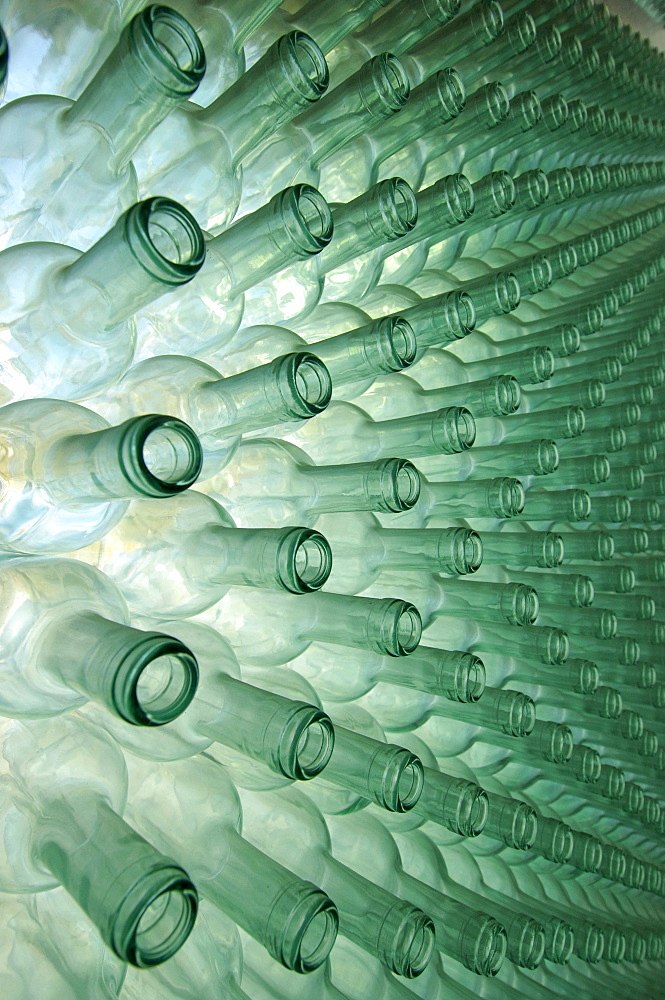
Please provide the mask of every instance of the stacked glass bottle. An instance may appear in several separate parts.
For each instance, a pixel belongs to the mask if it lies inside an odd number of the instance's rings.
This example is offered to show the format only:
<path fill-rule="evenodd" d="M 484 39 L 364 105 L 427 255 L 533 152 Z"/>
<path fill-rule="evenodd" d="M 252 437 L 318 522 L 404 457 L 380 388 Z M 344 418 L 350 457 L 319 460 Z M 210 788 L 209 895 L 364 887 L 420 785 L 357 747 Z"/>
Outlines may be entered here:
<path fill-rule="evenodd" d="M 282 3 L 149 5 L 28 5 L 1 4 L 0 71 L 9 73 L 5 159 L 1 488 L 4 845 L 0 874 L 7 929 L 3 994 L 120 997 L 474 997 L 656 995 L 665 956 L 662 854 L 665 754 L 662 585 L 665 575 L 662 273 L 665 269 L 665 61 L 647 41 L 591 0 Z"/>

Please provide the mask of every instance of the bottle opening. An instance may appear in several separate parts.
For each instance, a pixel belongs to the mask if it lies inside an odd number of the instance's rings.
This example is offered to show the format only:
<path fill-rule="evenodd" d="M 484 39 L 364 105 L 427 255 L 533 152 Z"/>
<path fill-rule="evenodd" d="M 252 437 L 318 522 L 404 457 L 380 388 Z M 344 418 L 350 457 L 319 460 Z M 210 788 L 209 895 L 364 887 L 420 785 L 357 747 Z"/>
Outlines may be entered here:
<path fill-rule="evenodd" d="M 532 587 L 521 584 L 506 584 L 501 593 L 501 608 L 504 616 L 510 623 L 520 625 L 529 625 L 534 624 L 537 618 L 539 607 L 537 592 Z"/>
<path fill-rule="evenodd" d="M 545 933 L 543 927 L 531 918 L 519 918 L 512 921 L 508 935 L 509 957 L 517 966 L 532 970 L 537 968 L 542 962 L 545 955 Z"/>
<path fill-rule="evenodd" d="M 520 514 L 524 509 L 526 494 L 523 486 L 519 480 L 506 477 L 501 477 L 491 481 L 488 493 L 488 507 L 498 518 L 506 518 Z"/>
<path fill-rule="evenodd" d="M 183 695 L 189 691 L 191 670 L 190 659 L 182 655 L 166 655 L 157 657 L 145 666 L 138 679 L 135 690 L 135 696 L 141 710 L 152 724 L 159 724 L 174 718 L 174 709 L 182 704 Z"/>
<path fill-rule="evenodd" d="M 598 690 L 600 679 L 600 671 L 596 664 L 591 661 L 585 660 L 581 660 L 579 667 L 579 672 L 577 678 L 576 686 L 580 693 L 588 695 L 594 694 Z"/>
<path fill-rule="evenodd" d="M 492 82 L 484 88 L 485 93 L 486 105 L 489 118 L 489 126 L 495 125 L 501 122 L 507 118 L 510 112 L 510 101 L 507 92 L 503 86 L 497 82 Z"/>
<path fill-rule="evenodd" d="M 162 86 L 166 92 L 175 97 L 185 98 L 191 95 L 203 78 L 206 66 L 205 54 L 201 43 L 192 26 L 176 11 L 166 6 L 154 4 L 145 8 L 133 19 L 128 28 L 132 42 L 148 68 L 153 82 Z"/>
<path fill-rule="evenodd" d="M 394 971 L 406 978 L 414 978 L 418 976 L 424 971 L 430 960 L 434 945 L 434 929 L 431 919 L 422 913 L 419 919 L 412 919 L 409 928 L 405 928 L 405 934 L 411 933 L 398 953 Z"/>
<path fill-rule="evenodd" d="M 550 532 L 544 533 L 543 546 L 543 563 L 544 567 L 551 568 L 561 565 L 564 557 L 564 549 L 563 540 L 561 536 Z"/>
<path fill-rule="evenodd" d="M 463 331 L 461 337 L 470 332 L 474 328 L 476 320 L 475 308 L 471 296 L 465 292 L 455 292 L 451 294 L 454 296 L 453 304 L 459 328 Z"/>
<path fill-rule="evenodd" d="M 447 68 L 436 74 L 439 97 L 442 107 L 451 118 L 459 115 L 466 105 L 466 92 L 462 79 L 455 69 Z"/>
<path fill-rule="evenodd" d="M 175 865 L 151 871 L 149 875 L 135 884 L 125 896 L 117 913 L 112 932 L 114 949 L 121 959 L 139 968 L 146 968 L 160 964 L 168 959 L 183 945 L 194 925 L 198 903 L 196 890 L 184 872 Z"/>
<path fill-rule="evenodd" d="M 384 76 L 389 88 L 385 95 L 389 109 L 396 112 L 405 104 L 410 92 L 409 80 L 403 65 L 397 57 L 390 53 L 383 53 L 379 58 L 383 65 Z"/>
<path fill-rule="evenodd" d="M 546 755 L 548 759 L 556 763 L 562 764 L 567 762 L 571 758 L 573 750 L 573 739 L 571 730 L 567 726 L 560 724 L 554 724 L 551 729 L 551 735 L 549 745 L 546 750 Z"/>
<path fill-rule="evenodd" d="M 423 776 L 422 767 L 419 761 L 411 761 L 404 768 L 399 776 L 398 789 L 398 797 L 400 806 L 399 811 L 407 811 L 414 807 L 421 795 L 423 783 Z"/>
<path fill-rule="evenodd" d="M 329 372 L 323 362 L 314 356 L 307 353 L 298 353 L 293 360 L 293 376 L 298 399 L 294 403 L 294 415 L 301 416 L 313 416 L 323 411 L 329 404 L 332 393 L 332 383 Z"/>
<path fill-rule="evenodd" d="M 539 631 L 544 632 L 545 638 L 545 647 L 542 652 L 542 657 L 546 663 L 560 665 L 566 662 L 569 654 L 569 640 L 567 634 L 563 631 L 557 628 L 551 628 L 545 627 Z"/>
<path fill-rule="evenodd" d="M 496 393 L 495 399 L 494 412 L 498 415 L 507 415 L 516 411 L 519 407 L 521 399 L 521 392 L 519 384 L 514 376 L 506 375 L 500 375 L 495 377 L 493 385 Z"/>
<path fill-rule="evenodd" d="M 297 771 L 296 777 L 300 780 L 308 780 L 319 774 L 325 767 L 329 761 L 333 751 L 334 743 L 334 730 L 329 718 L 321 713 L 308 719 L 307 723 L 300 736 L 296 747 Z"/>
<path fill-rule="evenodd" d="M 546 950 L 545 955 L 548 960 L 561 965 L 567 964 L 572 956 L 574 948 L 574 932 L 572 927 L 563 921 L 552 917 L 546 924 Z"/>
<path fill-rule="evenodd" d="M 487 822 L 489 805 L 486 792 L 478 786 L 470 786 L 465 803 L 465 807 L 461 812 L 458 825 L 458 831 L 464 836 L 475 837 L 480 835 L 484 829 Z"/>
<path fill-rule="evenodd" d="M 416 649 L 420 641 L 422 633 L 422 623 L 420 615 L 416 608 L 401 601 L 403 607 L 396 623 L 395 646 L 399 651 L 399 655 L 407 655 Z"/>
<path fill-rule="evenodd" d="M 141 455 L 142 461 L 151 479 L 163 485 L 165 494 L 181 491 L 191 486 L 199 474 L 202 460 L 200 444 L 193 431 L 185 424 L 174 419 L 164 418 L 163 422 L 148 430 L 143 440 Z"/>
<path fill-rule="evenodd" d="M 421 482 L 420 475 L 412 463 L 404 459 L 388 459 L 382 464 L 380 489 L 381 505 L 378 509 L 394 512 L 399 512 L 410 509 L 414 506 L 420 496 Z"/>
<path fill-rule="evenodd" d="M 152 22 L 153 37 L 160 51 L 166 60 L 172 62 L 179 70 L 190 71 L 200 64 L 200 46 L 194 43 L 194 32 L 186 30 L 181 18 L 176 19 L 171 16 L 172 12 L 168 12 L 162 7 L 153 15 Z"/>
<path fill-rule="evenodd" d="M 413 329 L 406 319 L 399 317 L 390 320 L 389 332 L 390 346 L 389 356 L 392 362 L 390 370 L 395 371 L 403 370 L 415 361 L 417 350 L 417 341 Z"/>
<path fill-rule="evenodd" d="M 327 904 L 320 909 L 310 920 L 307 925 L 300 941 L 298 960 L 297 964 L 293 966 L 294 971 L 301 973 L 308 973 L 318 968 L 327 958 L 336 939 L 339 920 L 336 909 L 331 900 L 327 899 Z"/>
<path fill-rule="evenodd" d="M 599 637 L 608 639 L 616 637 L 618 629 L 618 620 L 615 613 L 608 609 L 599 609 L 598 630 Z"/>
<path fill-rule="evenodd" d="M 124 216 L 126 233 L 132 252 L 137 260 L 150 276 L 165 284 L 177 285 L 182 284 L 193 278 L 202 265 L 205 258 L 205 247 L 202 233 L 194 217 L 181 205 L 165 197 L 153 197 L 133 205 Z"/>
<path fill-rule="evenodd" d="M 278 45 L 282 42 L 286 43 L 287 49 L 287 70 L 291 84 L 306 101 L 315 101 L 325 93 L 329 83 L 329 70 L 323 52 L 310 36 L 300 31 L 294 31 L 278 41 Z"/>
<path fill-rule="evenodd" d="M 466 574 L 475 572 L 479 569 L 482 562 L 482 542 L 479 535 L 474 531 L 470 529 L 461 529 L 463 534 L 463 549 L 461 562 L 464 568 L 462 572 Z"/>
<path fill-rule="evenodd" d="M 329 205 L 317 189 L 307 184 L 300 184 L 281 193 L 277 197 L 284 201 L 282 212 L 291 216 L 287 220 L 289 233 L 293 241 L 293 249 L 304 257 L 318 253 L 328 245 L 333 235 L 333 220 Z"/>
<path fill-rule="evenodd" d="M 457 682 L 456 687 L 457 700 L 467 703 L 478 702 L 485 688 L 486 674 L 484 663 L 479 657 L 469 653 L 462 653 L 459 660 L 456 675 Z"/>
<path fill-rule="evenodd" d="M 416 224 L 418 216 L 418 207 L 416 197 L 410 185 L 403 179 L 399 177 L 393 177 L 381 182 L 380 195 L 379 201 L 385 228 L 383 235 L 386 240 L 396 239 L 411 231 Z"/>
<path fill-rule="evenodd" d="M 566 413 L 566 426 L 564 432 L 564 437 L 571 438 L 579 437 L 583 433 L 586 424 L 586 420 L 583 409 L 578 406 L 572 406 L 567 408 Z"/>
<path fill-rule="evenodd" d="M 329 577 L 332 566 L 332 554 L 327 540 L 317 531 L 309 531 L 309 529 L 301 529 L 301 533 L 295 540 L 295 545 L 293 553 L 293 568 L 295 576 L 295 584 L 287 588 L 294 593 L 307 594 L 320 589 Z"/>

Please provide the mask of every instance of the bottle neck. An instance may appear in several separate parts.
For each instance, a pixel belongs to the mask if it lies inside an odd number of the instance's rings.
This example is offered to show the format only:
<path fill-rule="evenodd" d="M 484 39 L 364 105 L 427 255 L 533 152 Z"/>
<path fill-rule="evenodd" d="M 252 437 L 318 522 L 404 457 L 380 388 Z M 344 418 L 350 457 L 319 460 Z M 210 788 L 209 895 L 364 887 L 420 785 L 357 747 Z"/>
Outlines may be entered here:
<path fill-rule="evenodd" d="M 135 204 L 121 216 L 109 232 L 65 269 L 57 273 L 51 299 L 56 315 L 73 335 L 88 342 L 103 338 L 108 329 L 123 321 L 159 296 L 192 279 L 200 269 L 205 259 L 205 248 L 201 231 L 190 213 L 169 199 L 157 197 Z"/>
<path fill-rule="evenodd" d="M 226 830 L 225 835 L 230 850 L 227 862 L 219 873 L 207 880 L 199 880 L 199 888 L 202 894 L 221 909 L 249 934 L 263 945 L 272 957 L 289 969 L 302 973 L 316 969 L 330 952 L 337 933 L 338 917 L 335 905 L 323 890 L 294 874 L 254 846 L 233 830 Z M 261 887 L 261 891 L 247 893 L 248 886 Z"/>
<path fill-rule="evenodd" d="M 200 433 L 239 434 L 270 427 L 285 421 L 307 419 L 323 411 L 331 400 L 332 382 L 329 371 L 316 355 L 308 351 L 284 355 L 266 364 L 229 377 L 205 383 L 189 395 L 191 411 Z"/>
<path fill-rule="evenodd" d="M 463 399 L 465 405 L 476 418 L 499 416 L 511 414 L 519 408 L 521 394 L 520 386 L 514 376 L 494 375 L 485 379 L 439 389 L 423 390 L 429 408 L 449 406 Z"/>
<path fill-rule="evenodd" d="M 410 232 L 385 245 L 383 252 L 384 258 L 423 240 L 437 236 L 454 229 L 471 218 L 474 208 L 475 200 L 473 188 L 464 174 L 453 174 L 445 176 L 434 184 L 418 193 L 416 197 L 418 219 L 417 224 Z"/>
<path fill-rule="evenodd" d="M 416 197 L 410 186 L 402 178 L 389 178 L 378 183 L 353 201 L 335 206 L 332 211 L 334 234 L 330 244 L 322 252 L 318 260 L 319 273 L 323 275 L 365 253 L 398 239 L 414 229 L 418 217 Z"/>
<path fill-rule="evenodd" d="M 69 790 L 67 799 L 57 797 L 49 803 L 48 816 L 38 833 L 40 857 L 43 863 L 61 883 L 98 928 L 107 946 L 122 960 L 142 968 L 161 963 L 175 953 L 186 939 L 194 924 L 197 906 L 197 893 L 185 871 L 142 838 L 112 810 L 105 801 L 93 793 Z"/>
<path fill-rule="evenodd" d="M 570 648 L 566 633 L 557 628 L 538 625 L 533 625 L 527 629 L 517 628 L 513 625 L 494 623 L 490 626 L 481 625 L 475 648 L 482 652 L 502 653 L 519 659 L 524 658 L 531 663 L 535 661 L 543 663 L 560 665 L 567 661 Z M 537 574 L 520 574 L 523 578 L 527 576 L 532 580 Z"/>
<path fill-rule="evenodd" d="M 207 242 L 207 270 L 212 276 L 217 268 L 229 270 L 233 281 L 233 297 L 235 298 L 254 285 L 291 264 L 320 252 L 330 241 L 333 231 L 332 215 L 325 200 L 316 189 L 305 183 L 279 191 L 265 206 L 239 220 L 227 229 Z"/>
<path fill-rule="evenodd" d="M 474 4 L 465 14 L 455 17 L 452 24 L 447 24 L 428 35 L 420 42 L 411 48 L 409 55 L 416 62 L 422 79 L 428 77 L 442 67 L 443 61 L 448 58 L 449 53 L 454 52 L 456 61 L 467 58 L 493 42 L 502 32 L 504 25 L 503 13 L 498 3 L 488 0 L 488 2 Z"/>
<path fill-rule="evenodd" d="M 372 650 L 383 655 L 402 657 L 411 653 L 418 645 L 421 635 L 421 618 L 414 606 L 402 600 L 360 597 L 318 592 L 306 596 L 298 605 L 298 610 L 302 610 L 305 620 L 300 634 L 306 639 Z"/>
<path fill-rule="evenodd" d="M 405 670 L 404 664 L 397 658 L 385 658 L 379 671 L 375 676 L 377 680 L 447 698 L 454 701 L 466 702 L 477 701 L 482 694 L 485 684 L 485 672 L 483 662 L 474 654 L 457 651 L 450 651 L 420 645 L 410 656 Z"/>
<path fill-rule="evenodd" d="M 381 565 L 386 568 L 409 570 L 414 569 L 456 575 L 463 575 L 474 572 L 479 568 L 482 558 L 482 548 L 477 533 L 467 528 L 429 529 L 404 529 L 379 527 L 376 531 L 380 539 L 384 555 Z"/>
<path fill-rule="evenodd" d="M 505 432 L 502 439 L 513 441 L 526 441 L 549 434 L 556 440 L 564 439 L 564 448 L 568 446 L 568 441 L 577 438 L 583 434 L 585 427 L 584 412 L 581 407 L 567 406 L 546 411 L 523 414 L 515 414 L 501 424 Z M 585 441 L 589 441 L 588 436 L 593 432 L 587 431 L 584 437 Z"/>
<path fill-rule="evenodd" d="M 417 356 L 419 359 L 428 347 L 440 347 L 465 337 L 473 328 L 476 321 L 474 304 L 470 296 L 464 292 L 454 291 L 424 299 L 418 304 L 393 315 L 407 320 L 414 332 L 417 344 Z"/>
<path fill-rule="evenodd" d="M 318 514 L 333 512 L 365 510 L 388 512 L 401 512 L 414 506 L 420 496 L 420 477 L 416 469 L 408 460 L 388 458 L 374 462 L 354 463 L 335 466 L 299 466 L 299 472 L 308 485 L 311 498 L 310 512 Z"/>
<path fill-rule="evenodd" d="M 309 345 L 310 351 L 324 362 L 334 386 L 361 381 L 369 377 L 401 371 L 415 361 L 417 345 L 414 332 L 409 322 L 401 317 L 381 317 L 367 325 Z"/>
<path fill-rule="evenodd" d="M 367 24 L 364 29 L 355 33 L 354 37 L 372 52 L 389 51 L 399 54 L 407 52 L 437 28 L 447 23 L 458 15 L 460 7 L 460 0 L 427 0 L 415 5 L 406 0 L 401 0 L 391 11 Z"/>
<path fill-rule="evenodd" d="M 517 516 L 525 507 L 525 491 L 520 481 L 510 477 L 499 477 L 489 480 L 475 480 L 440 482 L 425 481 L 423 495 L 428 507 L 428 517 L 441 515 L 449 517 L 480 517 L 505 518 Z"/>
<path fill-rule="evenodd" d="M 120 425 L 93 432 L 62 437 L 49 447 L 43 459 L 44 483 L 58 500 L 65 503 L 95 504 L 105 500 L 130 499 L 137 497 L 167 497 L 183 491 L 196 481 L 202 467 L 202 452 L 199 440 L 189 426 L 176 418 L 148 414 L 131 418 Z"/>
<path fill-rule="evenodd" d="M 175 11 L 163 6 L 152 5 L 137 14 L 123 30 L 118 44 L 83 92 L 66 113 L 68 122 L 73 125 L 87 123 L 102 131 L 111 142 L 115 170 L 121 170 L 127 165 L 139 144 L 170 112 L 194 93 L 205 72 L 205 56 L 199 38 L 189 23 Z"/>
<path fill-rule="evenodd" d="M 395 812 L 406 812 L 413 808 L 421 794 L 423 777 L 421 761 L 413 754 L 404 748 L 376 740 L 370 737 L 336 725 L 334 747 L 331 759 L 325 770 L 326 780 L 353 792 L 385 809 Z"/>
<path fill-rule="evenodd" d="M 451 718 L 495 732 L 518 738 L 526 737 L 533 729 L 535 722 L 535 706 L 531 698 L 521 692 L 507 689 L 500 690 L 487 686 L 480 700 L 472 703 L 465 703 L 445 701 L 437 702 L 433 709 L 434 713 L 445 718 Z"/>
<path fill-rule="evenodd" d="M 318 590 L 325 582 L 330 574 L 332 559 L 328 543 L 318 531 L 302 527 L 286 527 L 277 529 L 224 527 L 216 524 L 207 526 L 195 536 L 188 539 L 186 556 L 192 563 L 192 576 L 202 584 L 206 582 L 213 587 L 220 584 L 258 587 L 285 591 L 295 594 L 303 594 Z"/>
<path fill-rule="evenodd" d="M 429 767 L 424 767 L 424 780 L 422 793 L 414 808 L 416 813 L 424 816 L 433 822 L 444 826 L 452 832 L 467 837 L 476 837 L 483 831 L 487 818 L 488 804 L 487 793 L 474 782 L 454 777 Z"/>
<path fill-rule="evenodd" d="M 297 30 L 279 38 L 262 57 L 214 102 L 198 114 L 198 119 L 221 130 L 230 146 L 234 168 L 265 139 L 323 95 L 328 85 L 328 69 L 322 52 L 309 36 Z"/>
<path fill-rule="evenodd" d="M 520 850 L 527 850 L 533 846 L 536 838 L 538 825 L 535 810 L 522 801 L 508 798 L 493 792 L 487 792 L 488 804 L 487 819 L 483 833 L 493 839 L 498 840 L 510 847 Z"/>
<path fill-rule="evenodd" d="M 328 53 L 363 23 L 371 18 L 374 12 L 387 5 L 390 0 L 331 0 L 322 6 L 319 0 L 306 0 L 294 16 L 295 21 L 300 29 L 314 37 L 324 53 Z M 374 51 L 397 51 L 382 46 Z"/>
<path fill-rule="evenodd" d="M 345 144 L 372 126 L 398 111 L 406 103 L 410 89 L 405 70 L 397 58 L 390 53 L 382 53 L 368 61 L 354 74 L 330 92 L 320 101 L 298 117 L 295 123 L 304 133 L 309 143 L 312 165 L 317 167 Z"/>
<path fill-rule="evenodd" d="M 112 621 L 92 613 L 81 613 L 64 618 L 47 629 L 42 640 L 44 646 L 42 663 L 45 670 L 87 697 L 103 705 L 115 715 L 134 725 L 148 726 L 161 725 L 176 719 L 192 701 L 198 684 L 198 671 L 196 659 L 188 648 L 178 640 L 159 632 L 147 632 Z M 68 651 L 64 658 L 61 652 L 62 648 Z"/>
<path fill-rule="evenodd" d="M 465 407 L 454 406 L 446 409 L 377 422 L 372 426 L 379 445 L 378 456 L 385 456 L 395 453 L 412 457 L 431 455 L 449 455 L 462 452 L 471 447 L 475 439 L 475 422 L 471 414 Z"/>
<path fill-rule="evenodd" d="M 487 564 L 515 566 L 521 568 L 530 568 L 534 566 L 549 568 L 561 565 L 564 556 L 563 543 L 560 536 L 552 532 L 533 531 L 528 533 L 514 532 L 481 532 L 481 538 L 483 549 L 483 562 Z"/>
<path fill-rule="evenodd" d="M 439 582 L 440 602 L 435 614 L 474 619 L 485 621 L 523 625 L 531 625 L 535 622 L 538 612 L 538 600 L 536 590 L 520 583 L 511 583 L 500 585 L 476 581 L 469 582 L 450 578 Z"/>
<path fill-rule="evenodd" d="M 295 780 L 307 780 L 319 774 L 329 762 L 333 747 L 334 731 L 328 716 L 316 706 L 293 700 L 220 673 L 197 699 L 199 715 L 195 724 L 197 731 L 210 739 L 240 752 L 263 764 L 276 773 Z"/>
<path fill-rule="evenodd" d="M 225 0 L 224 13 L 231 20 L 233 35 L 233 50 L 239 54 L 246 42 L 255 32 L 281 4 L 281 0 L 256 0 L 250 6 L 242 0 Z"/>

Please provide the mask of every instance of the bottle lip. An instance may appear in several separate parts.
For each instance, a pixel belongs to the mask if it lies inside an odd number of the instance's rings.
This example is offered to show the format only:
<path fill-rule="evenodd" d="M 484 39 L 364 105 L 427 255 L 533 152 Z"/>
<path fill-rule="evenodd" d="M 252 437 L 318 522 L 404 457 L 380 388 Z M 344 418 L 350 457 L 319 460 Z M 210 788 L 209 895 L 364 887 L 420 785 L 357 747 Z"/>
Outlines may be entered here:
<path fill-rule="evenodd" d="M 395 240 L 407 234 L 415 227 L 418 217 L 418 206 L 415 193 L 407 181 L 400 177 L 391 177 L 378 182 L 374 189 L 377 205 L 379 210 L 378 227 L 371 217 L 371 205 L 367 221 L 374 232 L 385 241 Z"/>
<path fill-rule="evenodd" d="M 526 500 L 526 492 L 520 480 L 508 477 L 499 477 L 489 481 L 487 496 L 488 506 L 494 515 L 500 518 L 515 516 L 523 512 Z"/>
<path fill-rule="evenodd" d="M 483 551 L 481 538 L 475 530 L 467 528 L 454 528 L 451 550 L 452 559 L 451 561 L 455 571 L 461 575 L 467 575 L 475 572 L 481 567 Z"/>
<path fill-rule="evenodd" d="M 431 427 L 433 444 L 444 454 L 462 453 L 472 447 L 476 436 L 476 424 L 471 412 L 463 406 L 452 406 L 432 412 Z"/>
<path fill-rule="evenodd" d="M 276 556 L 276 573 L 279 584 L 286 590 L 296 595 L 318 591 L 326 582 L 332 569 L 332 552 L 327 539 L 317 530 L 304 527 L 288 527 L 281 529 Z"/>
<path fill-rule="evenodd" d="M 154 83 L 161 87 L 165 93 L 182 100 L 194 92 L 203 78 L 207 66 L 204 50 L 196 32 L 186 19 L 175 10 L 159 4 L 152 4 L 137 13 L 127 26 L 128 40 L 150 73 Z"/>
<path fill-rule="evenodd" d="M 158 498 L 177 494 L 192 486 L 200 474 L 203 462 L 203 453 L 199 439 L 191 427 L 177 418 L 159 414 L 146 414 L 130 419 L 120 426 L 117 444 L 119 464 L 126 479 L 136 492 L 144 496 Z"/>
<path fill-rule="evenodd" d="M 404 65 L 395 55 L 389 52 L 382 52 L 371 58 L 365 65 L 366 72 L 364 73 L 360 88 L 365 107 L 372 111 L 375 120 L 382 120 L 385 116 L 398 111 L 405 105 L 410 93 L 410 84 Z"/>
<path fill-rule="evenodd" d="M 380 960 L 391 971 L 406 978 L 415 978 L 423 972 L 429 963 L 434 947 L 435 934 L 433 920 L 418 908 L 403 900 L 397 900 L 383 922 L 377 944 L 377 953 Z"/>
<path fill-rule="evenodd" d="M 464 174 L 458 173 L 445 176 L 437 185 L 437 192 L 441 191 L 446 208 L 456 222 L 461 223 L 470 218 L 473 213 L 475 205 L 475 197 L 472 184 Z"/>
<path fill-rule="evenodd" d="M 391 373 L 401 371 L 409 367 L 417 358 L 417 341 L 415 333 L 408 320 L 400 316 L 393 317 L 387 316 L 377 320 L 374 327 L 376 342 L 382 363 L 382 370 Z"/>
<path fill-rule="evenodd" d="M 281 67 L 290 85 L 290 89 L 284 95 L 275 90 L 275 96 L 283 98 L 282 103 L 284 107 L 292 108 L 294 93 L 303 101 L 309 103 L 317 101 L 326 91 L 330 81 L 329 70 L 324 54 L 314 39 L 301 30 L 294 30 L 283 35 L 274 42 L 274 50 Z"/>
<path fill-rule="evenodd" d="M 378 644 L 380 651 L 386 655 L 399 657 L 409 655 L 418 647 L 422 634 L 422 622 L 420 614 L 414 605 L 401 599 L 385 599 L 381 601 L 383 605 L 381 621 L 378 628 L 379 636 Z"/>
<path fill-rule="evenodd" d="M 273 199 L 275 210 L 274 220 L 283 241 L 285 233 L 293 252 L 303 259 L 320 252 L 330 243 L 334 229 L 333 219 L 330 207 L 320 191 L 311 185 L 302 183 L 287 188 L 279 192 Z"/>
<path fill-rule="evenodd" d="M 330 761 L 334 747 L 334 727 L 328 715 L 316 706 L 303 703 L 290 712 L 286 724 L 280 734 L 278 741 L 279 746 L 278 755 L 281 773 L 295 780 L 310 780 L 322 772 Z"/>
<path fill-rule="evenodd" d="M 418 501 L 421 489 L 421 477 L 415 466 L 409 460 L 396 458 L 389 458 L 372 465 L 377 466 L 378 486 L 377 509 L 387 512 L 400 512 L 411 509 Z"/>
<path fill-rule="evenodd" d="M 448 67 L 436 73 L 427 81 L 432 89 L 434 94 L 435 103 L 432 111 L 437 116 L 437 120 L 446 121 L 458 116 L 464 109 L 466 102 L 466 90 L 462 79 L 457 71 L 453 68 Z"/>
<path fill-rule="evenodd" d="M 508 948 L 506 929 L 494 917 L 474 911 L 469 917 L 462 931 L 460 945 L 463 964 L 471 971 L 487 977 L 493 977 L 497 974 L 504 962 Z"/>
<path fill-rule="evenodd" d="M 301 880 L 295 881 L 280 895 L 271 914 L 271 930 L 274 926 L 274 937 L 268 950 L 287 969 L 303 974 L 314 971 L 326 960 L 336 940 L 339 924 L 339 916 L 336 905 L 325 892 L 311 883 Z"/>
<path fill-rule="evenodd" d="M 161 863 L 155 865 L 147 872 L 141 867 L 114 914 L 109 931 L 109 945 L 119 958 L 139 968 L 148 968 L 164 962 L 180 948 L 193 928 L 198 907 L 197 891 L 186 872 L 173 862 L 163 859 Z M 132 878 L 129 872 L 122 872 L 123 876 Z M 160 925 L 163 929 L 163 936 L 159 935 Z"/>
<path fill-rule="evenodd" d="M 206 254 L 202 231 L 189 211 L 171 199 L 157 196 L 139 202 L 130 207 L 119 220 L 132 254 L 140 266 L 153 278 L 164 284 L 177 286 L 186 283 L 197 274 L 204 262 Z"/>
<path fill-rule="evenodd" d="M 174 721 L 192 702 L 198 686 L 199 674 L 197 661 L 189 648 L 177 639 L 160 633 L 141 633 L 141 638 L 124 656 L 113 673 L 110 695 L 110 706 L 125 721 L 137 726 L 159 726 Z"/>
<path fill-rule="evenodd" d="M 311 418 L 326 409 L 332 397 L 332 380 L 329 372 L 323 361 L 309 351 L 288 353 L 273 361 L 275 380 L 286 412 L 295 419 Z"/>

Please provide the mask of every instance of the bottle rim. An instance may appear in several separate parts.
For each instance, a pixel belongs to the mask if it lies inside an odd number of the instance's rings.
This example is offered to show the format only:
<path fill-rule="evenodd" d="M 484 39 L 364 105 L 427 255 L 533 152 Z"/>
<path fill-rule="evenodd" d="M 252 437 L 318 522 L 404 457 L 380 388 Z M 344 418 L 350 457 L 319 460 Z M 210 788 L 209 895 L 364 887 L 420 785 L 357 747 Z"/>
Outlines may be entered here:
<path fill-rule="evenodd" d="M 154 82 L 168 94 L 181 100 L 195 92 L 205 73 L 206 61 L 204 50 L 196 31 L 183 16 L 171 8 L 158 4 L 152 4 L 137 13 L 126 28 L 129 44 L 134 48 L 142 62 L 148 69 Z"/>
<path fill-rule="evenodd" d="M 115 667 L 111 681 L 109 703 L 114 712 L 131 724 L 139 726 L 158 726 L 166 724 L 180 716 L 193 700 L 198 686 L 199 676 L 197 660 L 189 648 L 177 639 L 160 633 L 141 633 L 140 638 L 125 654 Z"/>
<path fill-rule="evenodd" d="M 140 495 L 157 498 L 171 496 L 184 491 L 194 484 L 201 472 L 203 461 L 203 451 L 198 437 L 189 425 L 177 418 L 159 414 L 146 414 L 130 419 L 120 426 L 117 443 L 118 461 L 123 474 L 130 486 Z"/>
<path fill-rule="evenodd" d="M 119 958 L 139 968 L 149 968 L 167 960 L 182 946 L 193 928 L 198 907 L 198 893 L 185 871 L 175 864 L 164 858 L 161 864 L 156 864 L 150 871 L 139 873 L 134 883 L 125 894 L 121 904 L 113 915 L 108 944 Z"/>
<path fill-rule="evenodd" d="M 204 263 L 206 254 L 203 234 L 195 219 L 187 209 L 167 197 L 157 196 L 139 202 L 130 207 L 119 221 L 123 228 L 131 252 L 137 262 L 151 277 L 164 284 L 178 286 L 194 278 Z"/>

